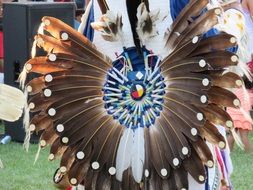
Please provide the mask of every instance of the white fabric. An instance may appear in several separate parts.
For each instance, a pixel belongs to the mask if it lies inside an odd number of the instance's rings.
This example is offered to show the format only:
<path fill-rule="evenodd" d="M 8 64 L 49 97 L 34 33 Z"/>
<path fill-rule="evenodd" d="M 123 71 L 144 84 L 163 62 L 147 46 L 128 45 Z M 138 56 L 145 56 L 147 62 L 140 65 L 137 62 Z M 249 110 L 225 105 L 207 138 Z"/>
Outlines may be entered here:
<path fill-rule="evenodd" d="M 248 36 L 249 34 L 248 38 L 249 38 L 248 46 L 251 54 L 253 54 L 253 21 L 251 16 L 249 12 L 245 10 L 244 12 L 246 23 L 246 29 Z"/>
<path fill-rule="evenodd" d="M 192 178 L 192 176 L 188 174 L 189 188 L 189 190 L 205 190 L 205 184 L 200 184 Z"/>
<path fill-rule="evenodd" d="M 162 23 L 158 24 L 157 28 L 159 32 L 159 35 L 151 40 L 146 45 L 148 49 L 152 49 L 155 54 L 163 54 L 161 50 L 164 50 L 164 39 L 163 41 L 164 34 L 167 28 L 171 25 L 172 21 L 169 11 L 169 1 L 167 0 L 159 0 L 161 1 L 154 0 L 150 0 L 149 2 L 151 11 L 157 9 L 162 8 L 161 13 L 161 15 L 168 15 L 167 17 Z M 121 14 L 122 16 L 124 39 L 125 37 L 125 44 L 124 42 L 125 47 L 130 47 L 134 46 L 134 43 L 132 35 L 131 27 L 129 22 L 128 13 L 127 15 L 126 1 L 124 0 L 108 0 L 106 1 L 110 9 L 110 11 L 114 12 L 116 14 Z M 96 31 L 94 33 L 94 38 L 93 42 L 97 47 L 100 51 L 109 56 L 112 60 L 113 60 L 117 59 L 116 58 L 115 52 L 119 54 L 123 51 L 121 42 L 109 42 L 104 40 L 101 35 L 100 32 Z M 94 12 L 95 21 L 99 21 L 99 20 L 101 16 L 102 15 L 98 4 L 97 1 L 94 1 L 94 6 L 95 14 Z"/>
<path fill-rule="evenodd" d="M 127 11 L 126 4 L 125 0 L 116 0 L 118 1 L 112 0 L 108 0 L 106 1 L 110 9 L 110 11 L 114 12 L 116 14 L 120 14 L 122 15 L 123 29 L 124 35 L 126 40 L 124 45 L 127 47 L 130 47 L 134 45 L 131 28 L 128 17 Z M 115 52 L 119 54 L 123 51 L 121 42 L 111 42 L 105 41 L 102 37 L 100 32 L 96 31 L 94 33 L 94 38 L 93 42 L 100 51 L 108 56 L 113 60 L 117 59 L 116 58 Z M 99 20 L 101 16 L 102 15 L 97 1 L 94 1 L 94 15 L 95 21 L 99 21 Z"/>
<path fill-rule="evenodd" d="M 225 136 L 226 143 L 227 145 L 225 151 L 224 149 L 225 157 L 225 161 L 229 177 L 230 177 L 233 171 L 233 166 L 232 161 L 230 155 L 230 148 L 229 148 L 226 136 L 226 129 L 223 127 L 218 125 L 215 127 L 217 127 L 219 131 L 222 135 L 224 138 Z"/>

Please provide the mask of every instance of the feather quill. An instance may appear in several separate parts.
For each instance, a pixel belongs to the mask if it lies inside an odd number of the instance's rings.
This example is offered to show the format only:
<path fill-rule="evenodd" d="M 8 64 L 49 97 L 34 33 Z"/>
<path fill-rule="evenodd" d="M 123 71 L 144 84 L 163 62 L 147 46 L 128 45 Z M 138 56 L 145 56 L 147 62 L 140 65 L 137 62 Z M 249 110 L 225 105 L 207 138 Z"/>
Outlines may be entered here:
<path fill-rule="evenodd" d="M 139 128 L 134 131 L 133 146 L 131 159 L 131 163 L 132 173 L 134 178 L 137 183 L 139 183 L 142 181 L 144 162 L 145 164 L 145 148 L 144 133 L 144 129 L 139 127 Z"/>

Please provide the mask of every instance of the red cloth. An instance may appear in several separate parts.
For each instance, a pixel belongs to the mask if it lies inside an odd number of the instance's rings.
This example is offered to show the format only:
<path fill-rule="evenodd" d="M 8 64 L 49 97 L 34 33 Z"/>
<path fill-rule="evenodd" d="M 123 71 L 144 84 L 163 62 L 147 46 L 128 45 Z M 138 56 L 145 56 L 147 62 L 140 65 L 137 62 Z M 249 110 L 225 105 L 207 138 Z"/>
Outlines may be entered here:
<path fill-rule="evenodd" d="M 253 74 L 253 61 L 252 61 L 248 63 L 248 65 L 250 69 L 250 70 Z"/>

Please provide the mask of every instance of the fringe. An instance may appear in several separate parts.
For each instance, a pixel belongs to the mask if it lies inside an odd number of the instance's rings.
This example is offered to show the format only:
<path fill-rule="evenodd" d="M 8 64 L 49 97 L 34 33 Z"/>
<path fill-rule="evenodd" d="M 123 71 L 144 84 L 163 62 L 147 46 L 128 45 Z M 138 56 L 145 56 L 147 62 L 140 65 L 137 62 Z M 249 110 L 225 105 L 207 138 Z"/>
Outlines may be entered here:
<path fill-rule="evenodd" d="M 232 136 L 233 136 L 236 143 L 243 151 L 244 149 L 244 145 L 241 140 L 240 136 L 236 133 L 235 129 L 232 129 L 231 132 L 232 132 Z"/>
<path fill-rule="evenodd" d="M 28 71 L 26 70 L 25 65 L 22 71 L 19 76 L 18 80 L 20 84 L 21 89 L 24 90 L 25 86 L 26 78 L 27 80 L 27 75 Z"/>
<path fill-rule="evenodd" d="M 41 148 L 40 143 L 35 157 L 34 164 L 35 165 L 38 159 L 40 154 Z"/>
<path fill-rule="evenodd" d="M 28 105 L 28 103 L 26 103 L 24 109 L 24 113 L 23 126 L 25 130 L 25 134 L 26 133 L 23 146 L 26 151 L 28 152 L 30 143 L 31 136 L 30 125 L 30 109 Z M 28 93 L 26 89 L 25 92 L 26 100 L 28 97 Z"/>
<path fill-rule="evenodd" d="M 0 169 L 3 169 L 4 167 L 4 166 L 1 159 L 0 160 Z"/>

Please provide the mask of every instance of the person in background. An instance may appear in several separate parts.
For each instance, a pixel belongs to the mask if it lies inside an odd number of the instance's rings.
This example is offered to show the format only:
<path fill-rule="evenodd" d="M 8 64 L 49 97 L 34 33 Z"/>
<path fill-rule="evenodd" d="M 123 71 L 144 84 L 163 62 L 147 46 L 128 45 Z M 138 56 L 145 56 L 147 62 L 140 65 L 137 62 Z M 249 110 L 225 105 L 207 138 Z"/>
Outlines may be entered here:
<path fill-rule="evenodd" d="M 244 148 L 247 153 L 251 152 L 251 143 L 250 145 L 249 135 L 252 130 L 252 119 L 249 114 L 252 107 L 252 103 L 250 101 L 250 97 L 248 92 L 246 89 L 252 89 L 252 83 L 248 79 L 244 78 L 245 88 L 236 89 L 234 92 L 240 100 L 241 104 L 241 108 L 240 110 L 232 108 L 228 108 L 227 111 L 233 119 L 234 125 L 241 138 Z M 231 150 L 233 150 L 234 142 L 234 138 L 229 133 L 228 138 L 229 145 Z"/>
<path fill-rule="evenodd" d="M 251 54 L 252 59 L 253 61 L 253 1 L 251 0 L 242 0 L 242 2 L 241 3 L 244 10 L 244 13 L 246 21 L 246 29 L 249 36 L 249 50 Z"/>
<path fill-rule="evenodd" d="M 250 68 L 252 64 L 253 52 L 253 35 L 252 37 L 253 29 L 253 22 L 252 18 L 253 10 L 253 1 L 249 0 L 242 0 L 241 3 L 242 4 L 245 23 L 245 37 L 247 38 L 242 38 L 241 41 L 244 46 L 241 56 L 239 56 L 240 61 L 244 63 L 244 64 L 248 63 L 249 69 L 249 74 L 247 77 L 243 77 L 246 88 L 234 89 L 234 92 L 240 100 L 241 104 L 241 110 L 230 108 L 228 108 L 228 112 L 232 118 L 236 129 L 238 134 L 239 134 L 245 150 L 247 153 L 251 152 L 251 146 L 249 138 L 249 134 L 252 129 L 252 119 L 250 116 L 250 112 L 252 108 L 253 103 L 252 98 L 253 100 L 252 86 L 253 88 L 252 81 L 252 72 Z M 231 134 L 228 134 L 228 140 L 231 151 L 234 145 L 234 139 Z"/>
<path fill-rule="evenodd" d="M 242 0 L 242 5 L 244 9 L 248 10 L 252 18 L 253 16 L 253 1 L 251 0 Z"/>

